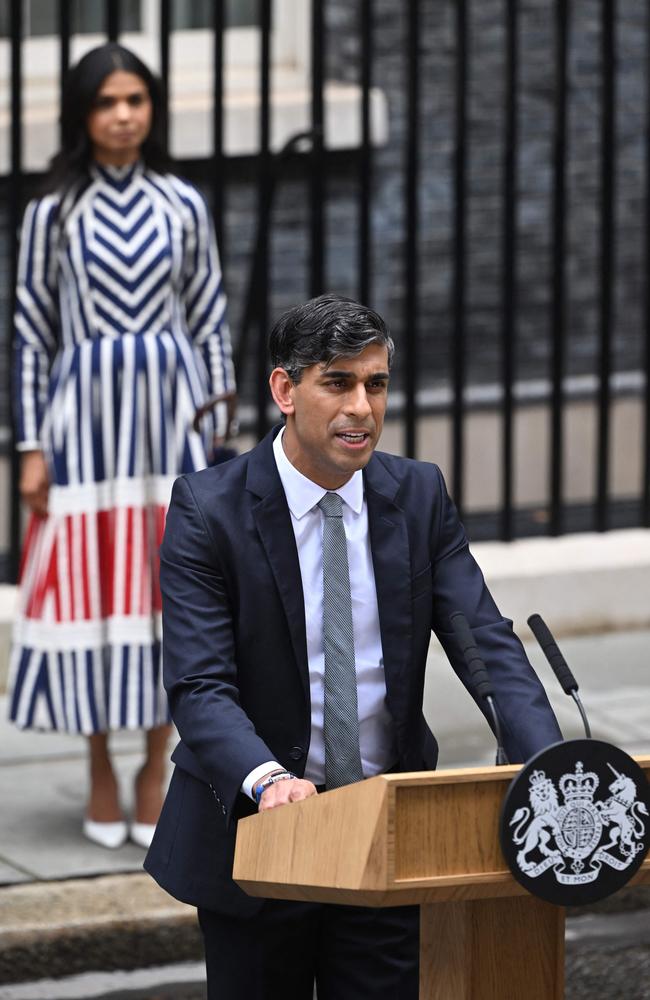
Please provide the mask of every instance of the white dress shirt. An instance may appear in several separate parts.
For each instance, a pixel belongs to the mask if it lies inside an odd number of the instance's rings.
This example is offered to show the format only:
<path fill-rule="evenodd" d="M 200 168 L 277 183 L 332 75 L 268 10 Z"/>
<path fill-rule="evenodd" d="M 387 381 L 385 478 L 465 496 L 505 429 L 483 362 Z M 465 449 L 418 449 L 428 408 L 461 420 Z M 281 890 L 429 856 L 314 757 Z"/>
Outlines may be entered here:
<path fill-rule="evenodd" d="M 361 759 L 365 778 L 380 773 L 395 763 L 396 753 L 392 721 L 386 705 L 386 691 L 376 591 L 362 473 L 358 471 L 337 491 L 342 500 L 343 523 L 346 536 L 350 579 L 356 671 Z M 327 491 L 300 473 L 287 458 L 282 444 L 283 428 L 274 441 L 274 456 L 287 500 L 296 541 L 303 587 L 311 706 L 311 739 L 304 777 L 317 785 L 325 783 L 323 726 L 324 704 L 323 591 L 322 541 L 324 515 L 316 505 Z M 250 773 L 242 784 L 242 791 L 252 797 L 252 787 L 264 774 L 282 766 L 274 761 L 268 761 Z"/>

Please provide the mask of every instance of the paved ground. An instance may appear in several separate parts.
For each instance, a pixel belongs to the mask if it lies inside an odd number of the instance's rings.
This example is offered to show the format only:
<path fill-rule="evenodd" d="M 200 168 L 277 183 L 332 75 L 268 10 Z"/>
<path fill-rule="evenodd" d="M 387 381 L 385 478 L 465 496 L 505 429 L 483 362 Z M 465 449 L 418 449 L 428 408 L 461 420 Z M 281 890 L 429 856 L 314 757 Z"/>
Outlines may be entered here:
<path fill-rule="evenodd" d="M 6 722 L 6 697 L 0 700 L 0 795 L 4 804 L 0 815 L 0 881 L 4 883 L 62 878 L 141 870 L 144 851 L 129 843 L 117 851 L 104 850 L 85 840 L 80 830 L 86 797 L 86 747 L 84 738 L 65 735 L 20 732 Z M 142 735 L 138 733 L 119 733 L 112 740 L 125 806 L 130 807 L 133 778 L 141 760 Z"/>
<path fill-rule="evenodd" d="M 569 919 L 566 936 L 566 987 L 565 1000 L 650 1000 L 650 911 L 646 910 L 613 916 L 590 914 Z M 156 999 L 150 993 L 150 1000 Z"/>
<path fill-rule="evenodd" d="M 203 961 L 125 972 L 101 973 L 86 973 L 61 980 L 44 980 L 34 983 L 25 983 L 0 987 L 0 1000 L 206 1000 L 205 969 Z"/>

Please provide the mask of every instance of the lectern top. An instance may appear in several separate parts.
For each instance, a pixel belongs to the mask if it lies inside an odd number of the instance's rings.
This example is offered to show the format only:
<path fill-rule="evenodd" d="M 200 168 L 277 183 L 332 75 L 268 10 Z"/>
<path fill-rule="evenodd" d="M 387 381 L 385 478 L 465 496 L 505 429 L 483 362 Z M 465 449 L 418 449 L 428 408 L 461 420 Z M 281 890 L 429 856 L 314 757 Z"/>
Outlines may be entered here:
<path fill-rule="evenodd" d="M 487 898 L 521 894 L 525 892 L 510 875 L 499 845 L 498 831 L 501 802 L 518 765 L 383 775 L 240 821 L 233 874 L 236 881 L 250 894 L 270 897 L 355 903 L 359 905 L 397 905 L 451 899 Z M 650 756 L 635 758 L 650 776 Z M 650 878 L 650 866 L 645 865 L 636 879 Z"/>

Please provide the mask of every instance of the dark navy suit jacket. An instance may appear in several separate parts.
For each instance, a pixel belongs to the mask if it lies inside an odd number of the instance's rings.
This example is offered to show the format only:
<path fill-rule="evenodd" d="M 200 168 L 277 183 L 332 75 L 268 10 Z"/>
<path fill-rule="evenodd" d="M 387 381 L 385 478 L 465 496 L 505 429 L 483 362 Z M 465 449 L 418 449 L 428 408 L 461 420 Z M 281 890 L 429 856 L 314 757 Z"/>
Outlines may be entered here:
<path fill-rule="evenodd" d="M 241 891 L 230 879 L 237 818 L 256 809 L 239 789 L 247 773 L 271 759 L 302 776 L 310 743 L 310 699 L 303 595 L 297 551 L 289 512 L 272 451 L 274 431 L 250 452 L 218 467 L 180 478 L 174 486 L 161 553 L 164 676 L 173 718 L 182 739 L 172 756 L 176 766 L 158 827 L 144 866 L 163 887 L 179 899 L 224 913 L 254 913 L 261 904 Z M 466 668 L 450 624 L 450 614 L 459 610 L 465 613 L 492 680 L 503 721 L 506 750 L 511 761 L 521 761 L 562 737 L 547 698 L 507 620 L 501 616 L 486 587 L 437 466 L 376 452 L 363 472 L 377 594 L 388 708 L 394 722 L 399 771 L 426 770 L 436 767 L 437 744 L 422 715 L 425 666 L 432 629 L 437 635 L 456 673 L 471 692 Z"/>

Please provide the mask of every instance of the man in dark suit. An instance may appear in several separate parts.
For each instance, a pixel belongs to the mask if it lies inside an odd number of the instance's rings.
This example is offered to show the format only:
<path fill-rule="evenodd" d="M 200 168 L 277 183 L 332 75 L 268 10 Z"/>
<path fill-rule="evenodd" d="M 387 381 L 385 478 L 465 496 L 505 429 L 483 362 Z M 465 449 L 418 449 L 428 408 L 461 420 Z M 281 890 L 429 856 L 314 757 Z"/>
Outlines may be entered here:
<path fill-rule="evenodd" d="M 436 768 L 437 744 L 422 715 L 425 664 L 432 629 L 438 636 L 455 671 L 472 694 L 464 662 L 449 621 L 454 611 L 464 611 L 489 671 L 502 717 L 506 749 L 511 761 L 522 761 L 562 736 L 545 695 L 517 639 L 489 595 L 437 466 L 374 452 L 383 426 L 393 345 L 384 322 L 373 310 L 329 294 L 286 312 L 271 333 L 271 393 L 286 421 L 250 452 L 218 467 L 176 481 L 161 552 L 165 683 L 181 740 L 172 757 L 176 768 L 145 868 L 174 896 L 197 906 L 204 936 L 210 1000 L 311 1000 L 316 978 L 319 1000 L 412 1000 L 418 993 L 418 912 L 416 908 L 372 909 L 254 899 L 245 895 L 230 878 L 237 819 L 259 810 L 281 807 L 334 786 L 390 770 L 410 771 Z"/>

